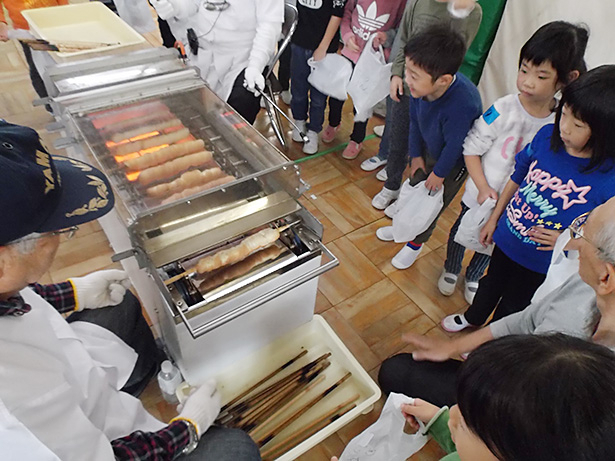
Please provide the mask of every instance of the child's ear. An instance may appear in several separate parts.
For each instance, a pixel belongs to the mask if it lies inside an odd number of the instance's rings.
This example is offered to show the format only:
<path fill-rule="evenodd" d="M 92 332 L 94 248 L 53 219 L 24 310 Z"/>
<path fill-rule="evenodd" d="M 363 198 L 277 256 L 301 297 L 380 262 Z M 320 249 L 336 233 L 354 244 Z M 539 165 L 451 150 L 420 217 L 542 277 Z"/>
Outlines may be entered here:
<path fill-rule="evenodd" d="M 574 70 L 568 73 L 568 84 L 573 82 L 574 81 L 580 76 L 580 72 L 578 70 Z"/>
<path fill-rule="evenodd" d="M 450 85 L 452 83 L 454 76 L 450 74 L 444 74 L 439 77 L 436 81 L 436 83 L 442 86 L 446 87 Z"/>

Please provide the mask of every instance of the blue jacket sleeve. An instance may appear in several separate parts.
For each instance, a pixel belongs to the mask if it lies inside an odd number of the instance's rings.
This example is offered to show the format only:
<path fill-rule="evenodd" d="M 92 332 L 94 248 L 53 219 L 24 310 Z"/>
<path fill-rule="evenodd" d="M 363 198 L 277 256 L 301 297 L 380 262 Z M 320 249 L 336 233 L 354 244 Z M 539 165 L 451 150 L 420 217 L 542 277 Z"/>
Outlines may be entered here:
<path fill-rule="evenodd" d="M 444 144 L 442 150 L 434 167 L 433 171 L 438 177 L 445 178 L 459 162 L 463 155 L 463 144 L 465 139 L 473 124 L 476 117 L 469 116 L 460 116 L 460 114 L 468 114 L 470 110 L 463 109 L 461 110 L 456 110 L 455 114 L 448 112 L 443 116 L 441 129 L 444 134 Z"/>
<path fill-rule="evenodd" d="M 416 107 L 418 102 L 412 97 L 409 104 L 410 120 L 408 142 L 409 157 L 422 157 L 424 142 L 419 127 L 417 111 Z"/>

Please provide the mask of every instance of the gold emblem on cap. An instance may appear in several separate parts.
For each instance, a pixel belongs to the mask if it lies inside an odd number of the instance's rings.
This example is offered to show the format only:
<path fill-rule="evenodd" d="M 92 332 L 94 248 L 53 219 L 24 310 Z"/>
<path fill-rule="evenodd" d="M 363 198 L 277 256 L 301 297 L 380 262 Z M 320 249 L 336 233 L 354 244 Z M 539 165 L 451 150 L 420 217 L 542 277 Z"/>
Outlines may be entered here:
<path fill-rule="evenodd" d="M 50 157 L 48 153 L 43 151 L 37 150 L 36 153 L 36 163 L 43 167 L 43 171 L 45 178 L 45 189 L 44 193 L 45 195 L 51 190 L 55 189 L 55 182 L 53 174 L 51 169 L 50 162 Z"/>
<path fill-rule="evenodd" d="M 90 212 L 93 212 L 103 208 L 109 203 L 108 196 L 108 190 L 106 184 L 98 177 L 91 175 L 86 175 L 91 181 L 86 184 L 96 187 L 98 197 L 93 197 L 89 202 L 65 215 L 67 218 L 84 215 Z M 75 166 L 80 166 L 76 164 Z"/>

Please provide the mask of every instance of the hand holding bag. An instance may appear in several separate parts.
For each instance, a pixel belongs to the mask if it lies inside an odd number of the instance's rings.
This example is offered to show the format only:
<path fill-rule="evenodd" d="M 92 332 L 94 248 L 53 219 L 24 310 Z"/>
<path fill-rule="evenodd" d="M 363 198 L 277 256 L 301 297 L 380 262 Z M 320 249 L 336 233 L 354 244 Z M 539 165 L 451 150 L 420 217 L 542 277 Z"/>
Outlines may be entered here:
<path fill-rule="evenodd" d="M 486 223 L 495 208 L 496 202 L 493 198 L 487 198 L 480 206 L 471 208 L 466 212 L 461 221 L 454 239 L 455 242 L 470 250 L 484 254 L 491 255 L 494 245 L 493 243 L 486 247 L 480 243 L 480 233 L 482 228 Z"/>
<path fill-rule="evenodd" d="M 444 186 L 434 193 L 425 188 L 425 181 L 421 181 L 412 187 L 407 179 L 402 186 L 397 203 L 396 211 L 393 217 L 393 234 L 395 242 L 400 243 L 404 243 L 412 241 L 429 227 L 443 207 L 443 200 Z"/>
<path fill-rule="evenodd" d="M 422 448 L 428 440 L 428 436 L 422 434 L 421 430 L 415 434 L 406 434 L 404 430 L 405 420 L 401 410 L 401 404 L 413 403 L 413 399 L 402 394 L 390 393 L 378 420 L 360 434 L 351 440 L 340 457 L 338 461 L 404 461 Z"/>
<path fill-rule="evenodd" d="M 311 68 L 311 72 L 307 79 L 310 85 L 322 93 L 339 100 L 347 100 L 347 89 L 352 73 L 352 65 L 349 60 L 338 54 L 328 53 L 323 59 L 316 61 L 312 58 L 308 59 L 308 64 Z"/>
<path fill-rule="evenodd" d="M 380 45 L 378 50 L 374 50 L 372 43 L 375 37 L 374 33 L 366 43 L 354 69 L 347 91 L 352 99 L 356 112 L 355 121 L 366 121 L 371 115 L 372 108 L 389 94 L 391 71 L 392 63 L 387 64 L 384 53 L 383 47 Z"/>

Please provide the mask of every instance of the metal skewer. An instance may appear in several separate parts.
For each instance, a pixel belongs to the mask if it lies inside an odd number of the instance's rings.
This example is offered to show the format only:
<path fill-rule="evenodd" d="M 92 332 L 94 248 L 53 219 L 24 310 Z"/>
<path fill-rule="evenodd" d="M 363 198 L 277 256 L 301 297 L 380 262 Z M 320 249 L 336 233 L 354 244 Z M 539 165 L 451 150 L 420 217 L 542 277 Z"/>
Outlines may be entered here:
<path fill-rule="evenodd" d="M 285 118 L 300 135 L 303 141 L 307 143 L 308 139 L 306 133 L 299 128 L 290 117 L 288 117 L 284 111 L 276 105 L 270 97 L 265 94 L 262 90 L 255 86 L 256 91 L 270 104 Z"/>

